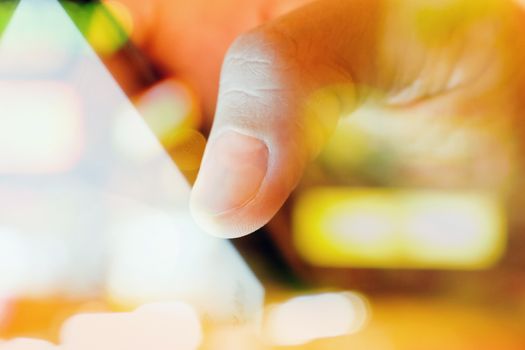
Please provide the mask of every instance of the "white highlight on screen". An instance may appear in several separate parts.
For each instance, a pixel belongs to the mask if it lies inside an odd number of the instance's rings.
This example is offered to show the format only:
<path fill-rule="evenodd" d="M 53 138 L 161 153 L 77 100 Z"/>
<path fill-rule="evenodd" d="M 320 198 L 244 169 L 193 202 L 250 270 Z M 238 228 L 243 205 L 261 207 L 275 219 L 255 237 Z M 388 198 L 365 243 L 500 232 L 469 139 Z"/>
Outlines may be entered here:
<path fill-rule="evenodd" d="M 68 170 L 78 158 L 81 150 L 83 140 L 82 127 L 82 115 L 79 98 L 71 86 L 63 83 L 51 81 L 13 81 L 0 80 L 0 104 L 1 108 L 0 127 L 0 174 L 7 173 L 41 173 Z"/>

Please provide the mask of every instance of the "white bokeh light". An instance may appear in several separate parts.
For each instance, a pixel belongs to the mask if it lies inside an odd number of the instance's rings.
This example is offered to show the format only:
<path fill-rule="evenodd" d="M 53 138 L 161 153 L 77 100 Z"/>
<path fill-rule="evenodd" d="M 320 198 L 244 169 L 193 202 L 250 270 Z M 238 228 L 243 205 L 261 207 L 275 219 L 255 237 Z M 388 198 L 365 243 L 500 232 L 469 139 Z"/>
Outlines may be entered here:
<path fill-rule="evenodd" d="M 369 310 L 367 301 L 359 294 L 347 292 L 345 293 L 326 293 L 314 295 L 295 297 L 281 304 L 270 306 L 265 318 L 265 335 L 272 344 L 282 346 L 288 346 L 305 344 L 314 340 L 351 334 L 361 330 L 369 319 Z"/>

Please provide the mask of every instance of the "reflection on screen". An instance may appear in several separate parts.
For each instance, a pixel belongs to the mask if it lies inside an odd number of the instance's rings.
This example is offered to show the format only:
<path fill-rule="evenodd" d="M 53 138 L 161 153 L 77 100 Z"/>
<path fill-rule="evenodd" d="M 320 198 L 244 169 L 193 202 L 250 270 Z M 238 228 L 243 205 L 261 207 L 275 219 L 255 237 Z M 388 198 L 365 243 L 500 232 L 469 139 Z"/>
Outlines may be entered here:
<path fill-rule="evenodd" d="M 206 236 L 194 225 L 187 211 L 189 186 L 161 145 L 58 2 L 50 0 L 22 0 L 13 14 L 0 42 L 0 294 L 2 298 L 37 297 L 56 295 L 82 296 L 103 295 L 121 308 L 133 308 L 146 301 L 178 299 L 188 302 L 203 315 L 212 319 L 242 321 L 254 317 L 262 303 L 263 289 L 235 250 L 227 242 Z M 90 40 L 97 41 L 100 35 L 92 30 Z"/>

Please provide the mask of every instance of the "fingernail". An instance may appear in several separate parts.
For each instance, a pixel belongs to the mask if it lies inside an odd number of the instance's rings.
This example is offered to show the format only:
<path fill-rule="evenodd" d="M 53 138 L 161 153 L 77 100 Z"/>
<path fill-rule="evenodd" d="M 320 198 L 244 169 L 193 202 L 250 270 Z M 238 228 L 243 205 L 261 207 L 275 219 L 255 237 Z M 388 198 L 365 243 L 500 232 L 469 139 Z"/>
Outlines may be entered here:
<path fill-rule="evenodd" d="M 238 133 L 234 131 L 226 131 L 208 145 L 210 148 L 205 157 L 193 189 L 192 197 L 193 205 L 211 215 L 216 215 L 243 206 L 256 196 L 266 174 L 268 166 L 268 149 L 265 143 L 256 138 Z"/>

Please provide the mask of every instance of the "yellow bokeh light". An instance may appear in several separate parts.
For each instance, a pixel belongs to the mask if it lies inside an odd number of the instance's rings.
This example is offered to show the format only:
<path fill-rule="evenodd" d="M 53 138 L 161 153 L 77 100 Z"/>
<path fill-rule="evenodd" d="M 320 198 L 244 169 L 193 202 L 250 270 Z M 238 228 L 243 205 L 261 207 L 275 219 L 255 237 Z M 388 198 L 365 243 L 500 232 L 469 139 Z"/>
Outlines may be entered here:
<path fill-rule="evenodd" d="M 104 1 L 102 6 L 96 6 L 92 11 L 90 24 L 85 34 L 87 39 L 97 53 L 104 55 L 109 55 L 121 48 L 128 40 L 131 35 L 133 28 L 133 20 L 128 8 L 118 1 Z"/>
<path fill-rule="evenodd" d="M 416 268 L 478 269 L 488 267 L 496 262 L 504 250 L 505 236 L 505 221 L 502 205 L 496 197 L 479 193 L 452 193 L 432 191 L 416 191 L 388 189 L 362 189 L 318 188 L 302 193 L 294 209 L 293 226 L 295 245 L 304 259 L 315 265 L 337 267 Z"/>
<path fill-rule="evenodd" d="M 191 89 L 181 82 L 175 79 L 166 79 L 156 84 L 136 99 L 135 104 L 145 121 L 179 168 L 191 183 L 195 180 L 200 165 L 206 142 L 205 137 L 198 130 L 201 118 L 196 96 L 192 93 Z"/>

